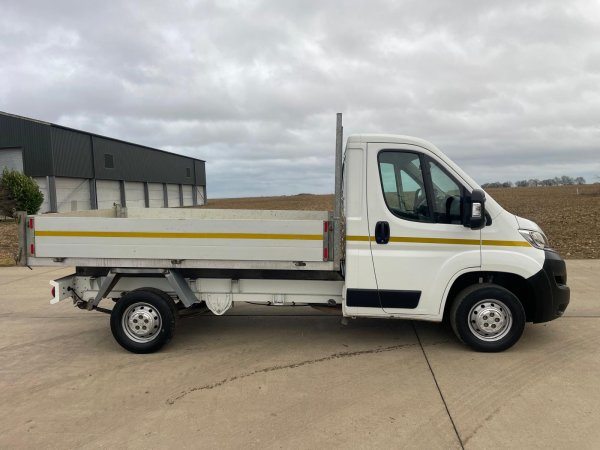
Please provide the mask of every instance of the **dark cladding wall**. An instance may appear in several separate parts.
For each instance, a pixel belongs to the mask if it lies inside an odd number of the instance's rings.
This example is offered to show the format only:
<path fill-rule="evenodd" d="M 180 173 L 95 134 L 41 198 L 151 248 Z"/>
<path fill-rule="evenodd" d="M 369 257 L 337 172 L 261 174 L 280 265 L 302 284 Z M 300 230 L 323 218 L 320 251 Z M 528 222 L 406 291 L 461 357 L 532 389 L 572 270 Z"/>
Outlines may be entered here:
<path fill-rule="evenodd" d="M 54 164 L 54 175 L 61 177 L 88 178 L 93 178 L 94 174 L 91 141 L 91 135 L 61 128 L 51 127 L 51 135 L 52 149 Z"/>
<path fill-rule="evenodd" d="M 194 168 L 196 180 L 196 181 L 195 185 L 206 186 L 205 164 L 205 162 L 196 160 L 194 162 Z"/>
<path fill-rule="evenodd" d="M 47 124 L 37 122 L 16 117 L 0 114 L 0 147 L 19 147 L 23 149 L 23 156 L 24 172 L 30 176 L 45 176 L 53 173 L 52 155 L 51 150 L 50 131 L 51 127 Z"/>
<path fill-rule="evenodd" d="M 23 166 L 25 174 L 35 177 L 55 176 L 62 177 L 133 181 L 205 186 L 205 162 L 147 147 L 122 142 L 21 117 L 0 113 L 0 148 L 21 148 L 23 152 Z M 113 168 L 107 167 L 105 154 L 111 156 L 107 159 L 112 159 Z"/>
<path fill-rule="evenodd" d="M 92 136 L 93 143 L 94 165 L 97 179 L 117 180 L 140 181 L 192 185 L 197 184 L 195 178 L 194 159 L 104 138 Z"/>

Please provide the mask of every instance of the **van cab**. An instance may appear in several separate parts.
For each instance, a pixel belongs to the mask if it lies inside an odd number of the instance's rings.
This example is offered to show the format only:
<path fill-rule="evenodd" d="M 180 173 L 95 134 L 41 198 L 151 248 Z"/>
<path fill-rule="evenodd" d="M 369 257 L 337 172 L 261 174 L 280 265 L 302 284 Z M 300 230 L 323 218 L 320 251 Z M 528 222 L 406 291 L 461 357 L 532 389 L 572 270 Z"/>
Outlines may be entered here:
<path fill-rule="evenodd" d="M 477 349 L 497 351 L 510 347 L 522 334 L 525 322 L 544 322 L 561 316 L 569 303 L 569 289 L 566 285 L 566 267 L 559 255 L 548 247 L 546 236 L 536 224 L 508 212 L 483 191 L 478 184 L 432 144 L 414 137 L 391 135 L 358 135 L 348 137 L 344 165 L 344 193 L 346 228 L 345 293 L 344 314 L 359 317 L 397 317 L 436 321 L 448 318 L 459 338 Z"/>

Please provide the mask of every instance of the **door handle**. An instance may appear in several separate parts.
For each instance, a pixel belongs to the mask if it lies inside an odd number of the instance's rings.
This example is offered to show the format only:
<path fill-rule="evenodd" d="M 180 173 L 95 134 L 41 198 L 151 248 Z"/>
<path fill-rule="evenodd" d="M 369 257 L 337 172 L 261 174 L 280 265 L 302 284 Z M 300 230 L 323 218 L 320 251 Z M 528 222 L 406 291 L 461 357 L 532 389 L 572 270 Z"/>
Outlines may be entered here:
<path fill-rule="evenodd" d="M 388 221 L 380 221 L 376 223 L 375 230 L 375 239 L 377 244 L 388 244 L 390 237 L 390 229 Z"/>

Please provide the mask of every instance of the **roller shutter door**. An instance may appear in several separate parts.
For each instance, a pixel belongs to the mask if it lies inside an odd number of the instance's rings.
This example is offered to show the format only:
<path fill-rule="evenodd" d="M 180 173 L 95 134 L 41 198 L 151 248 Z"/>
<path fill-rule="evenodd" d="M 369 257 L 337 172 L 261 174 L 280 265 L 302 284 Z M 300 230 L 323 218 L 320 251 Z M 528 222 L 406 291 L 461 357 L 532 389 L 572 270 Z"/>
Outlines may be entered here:
<path fill-rule="evenodd" d="M 23 157 L 21 148 L 11 148 L 7 149 L 0 149 L 0 172 L 5 166 L 10 170 L 15 170 L 22 173 L 23 171 Z"/>
<path fill-rule="evenodd" d="M 87 179 L 73 178 L 55 177 L 57 208 L 59 212 L 67 212 L 85 210 L 90 210 L 90 199 L 89 180 Z"/>
<path fill-rule="evenodd" d="M 164 203 L 163 186 L 161 183 L 148 183 L 149 203 L 149 208 L 160 208 L 164 207 Z"/>
<path fill-rule="evenodd" d="M 144 184 L 141 182 L 125 182 L 125 199 L 127 207 L 135 207 L 144 208 L 145 206 Z"/>
<path fill-rule="evenodd" d="M 184 185 L 182 186 L 183 190 L 183 205 L 186 206 L 192 206 L 193 204 L 193 187 L 190 185 Z"/>
<path fill-rule="evenodd" d="M 179 185 L 175 184 L 167 184 L 168 202 L 168 207 L 179 207 L 180 205 L 179 190 Z"/>
<path fill-rule="evenodd" d="M 119 181 L 107 180 L 97 180 L 96 184 L 98 205 L 98 209 L 109 209 L 113 208 L 114 204 L 120 204 L 120 188 Z"/>

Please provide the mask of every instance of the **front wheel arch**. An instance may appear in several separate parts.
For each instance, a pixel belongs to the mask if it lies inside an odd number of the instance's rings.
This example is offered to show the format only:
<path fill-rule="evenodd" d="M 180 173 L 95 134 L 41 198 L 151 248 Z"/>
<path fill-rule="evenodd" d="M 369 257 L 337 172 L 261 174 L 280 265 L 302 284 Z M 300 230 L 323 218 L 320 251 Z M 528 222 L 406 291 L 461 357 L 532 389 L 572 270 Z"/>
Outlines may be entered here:
<path fill-rule="evenodd" d="M 533 322 L 536 312 L 536 296 L 526 279 L 516 274 L 505 272 L 483 271 L 474 271 L 461 274 L 452 283 L 445 300 L 443 318 L 444 322 L 449 320 L 449 313 L 458 294 L 469 286 L 478 285 L 485 283 L 492 283 L 508 290 L 519 299 L 525 312 L 526 322 Z"/>

